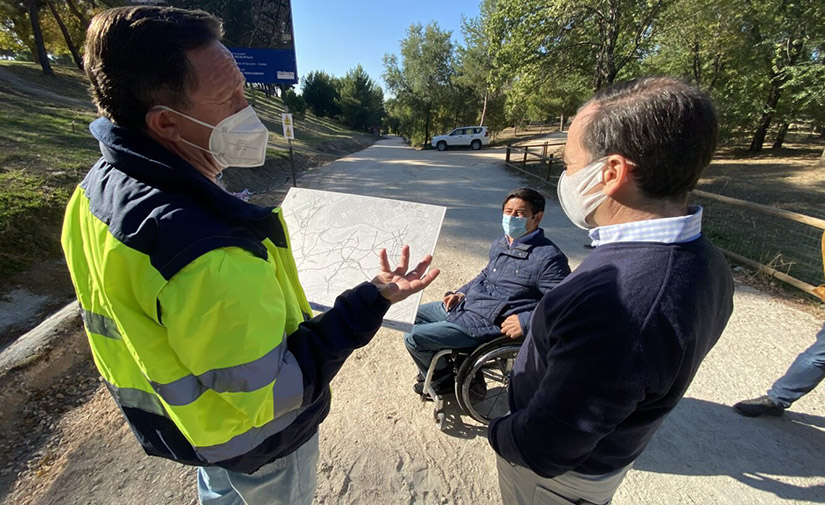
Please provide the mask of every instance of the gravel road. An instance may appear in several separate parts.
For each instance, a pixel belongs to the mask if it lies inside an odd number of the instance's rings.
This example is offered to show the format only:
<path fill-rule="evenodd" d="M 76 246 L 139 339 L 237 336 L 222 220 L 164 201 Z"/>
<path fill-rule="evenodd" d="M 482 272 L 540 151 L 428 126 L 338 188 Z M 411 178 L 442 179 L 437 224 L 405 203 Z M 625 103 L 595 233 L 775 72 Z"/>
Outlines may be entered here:
<path fill-rule="evenodd" d="M 783 418 L 751 419 L 740 417 L 729 407 L 734 402 L 763 393 L 800 351 L 810 345 L 823 317 L 738 282 L 733 316 L 722 339 L 706 360 L 682 403 L 670 416 L 617 493 L 614 504 L 825 504 L 825 387 L 800 400 Z M 449 405 L 446 431 L 440 432 L 432 421 L 431 404 L 422 404 L 411 390 L 415 369 L 405 350 L 400 333 L 382 329 L 371 344 L 355 353 L 333 382 L 333 412 L 321 427 L 321 454 L 317 500 L 318 504 L 499 504 L 494 454 L 486 441 L 486 430 Z M 463 284 L 486 264 L 490 242 L 500 234 L 500 202 L 506 191 L 531 182 L 502 167 L 503 150 L 425 152 L 408 149 L 397 139 L 389 139 L 307 174 L 299 182 L 300 186 L 448 206 L 434 263 L 443 273 L 424 295 L 423 302 L 437 300 L 444 291 Z M 80 391 L 80 404 L 52 422 L 32 451 L 33 457 L 1 504 L 171 504 L 196 502 L 193 469 L 143 456 L 103 388 Z M 577 265 L 585 255 L 586 233 L 567 222 L 556 202 L 550 199 L 542 227 Z M 258 200 L 279 202 L 282 192 Z"/>

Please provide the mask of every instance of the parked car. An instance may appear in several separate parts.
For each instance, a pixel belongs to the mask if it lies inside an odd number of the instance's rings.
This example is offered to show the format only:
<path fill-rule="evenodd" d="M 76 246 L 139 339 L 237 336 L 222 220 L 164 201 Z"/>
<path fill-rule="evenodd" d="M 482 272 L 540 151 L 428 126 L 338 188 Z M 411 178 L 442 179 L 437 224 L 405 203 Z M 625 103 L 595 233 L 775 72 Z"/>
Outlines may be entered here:
<path fill-rule="evenodd" d="M 444 151 L 449 147 L 464 146 L 468 146 L 475 150 L 479 150 L 483 146 L 489 145 L 490 140 L 487 128 L 483 126 L 470 126 L 466 127 L 459 127 L 444 135 L 434 136 L 430 144 L 440 151 Z"/>

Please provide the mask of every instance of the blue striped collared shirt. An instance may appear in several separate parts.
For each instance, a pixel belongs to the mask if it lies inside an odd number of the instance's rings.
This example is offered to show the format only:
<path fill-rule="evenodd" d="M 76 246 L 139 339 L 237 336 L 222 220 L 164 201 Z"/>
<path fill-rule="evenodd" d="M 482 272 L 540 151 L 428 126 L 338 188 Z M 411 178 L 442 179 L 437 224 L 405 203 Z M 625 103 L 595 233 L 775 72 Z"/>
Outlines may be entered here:
<path fill-rule="evenodd" d="M 621 242 L 681 243 L 697 239 L 701 234 L 701 223 L 703 210 L 701 206 L 688 207 L 688 215 L 676 217 L 645 220 L 598 227 L 591 230 L 589 234 L 594 247 L 607 244 Z"/>

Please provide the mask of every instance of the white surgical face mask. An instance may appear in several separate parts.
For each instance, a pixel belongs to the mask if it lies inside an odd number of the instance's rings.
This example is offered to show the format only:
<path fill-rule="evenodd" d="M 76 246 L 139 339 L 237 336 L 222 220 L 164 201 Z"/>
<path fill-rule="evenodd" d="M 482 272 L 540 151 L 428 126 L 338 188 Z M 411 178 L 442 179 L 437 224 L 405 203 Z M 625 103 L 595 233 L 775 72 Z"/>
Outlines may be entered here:
<path fill-rule="evenodd" d="M 602 169 L 605 163 L 606 157 L 597 160 L 571 175 L 563 171 L 557 186 L 559 200 L 563 210 L 569 219 L 577 226 L 583 229 L 591 229 L 595 227 L 587 222 L 587 218 L 606 200 L 607 196 L 603 191 L 590 192 L 594 187 L 603 182 Z"/>
<path fill-rule="evenodd" d="M 255 167 L 264 165 L 269 132 L 262 123 L 253 109 L 249 106 L 234 114 L 227 117 L 214 126 L 165 106 L 157 106 L 157 108 L 171 111 L 199 124 L 212 129 L 209 141 L 209 149 L 205 149 L 185 139 L 181 138 L 183 142 L 196 148 L 210 153 L 218 164 L 225 168 L 230 166 L 241 167 Z"/>

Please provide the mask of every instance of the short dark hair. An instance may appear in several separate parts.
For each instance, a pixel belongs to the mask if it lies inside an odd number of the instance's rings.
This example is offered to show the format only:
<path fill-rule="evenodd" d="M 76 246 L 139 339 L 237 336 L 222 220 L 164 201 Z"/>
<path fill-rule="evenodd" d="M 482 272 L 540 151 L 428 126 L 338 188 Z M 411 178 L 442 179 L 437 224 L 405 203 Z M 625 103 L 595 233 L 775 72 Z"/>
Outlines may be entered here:
<path fill-rule="evenodd" d="M 612 154 L 621 154 L 636 164 L 631 171 L 642 193 L 649 198 L 682 201 L 686 199 L 687 193 L 694 189 L 703 170 L 709 165 L 716 147 L 719 127 L 717 115 L 708 96 L 695 87 L 680 80 L 668 77 L 645 77 L 613 85 L 597 92 L 585 105 L 594 104 L 596 109 L 587 124 L 583 125 L 582 146 L 592 156 L 591 161 Z"/>
<path fill-rule="evenodd" d="M 222 38 L 222 24 L 219 19 L 204 11 L 152 6 L 114 7 L 102 12 L 94 17 L 87 31 L 84 59 L 84 67 L 91 84 L 90 91 L 99 113 L 121 126 L 142 130 L 145 126 L 145 114 L 160 100 L 189 107 L 188 92 L 197 85 L 187 53 Z"/>
<path fill-rule="evenodd" d="M 545 210 L 545 204 L 546 202 L 544 196 L 536 190 L 526 187 L 518 188 L 511 191 L 507 194 L 502 204 L 502 211 L 509 200 L 513 198 L 518 198 L 527 202 L 530 207 L 532 212 L 534 215 Z"/>

